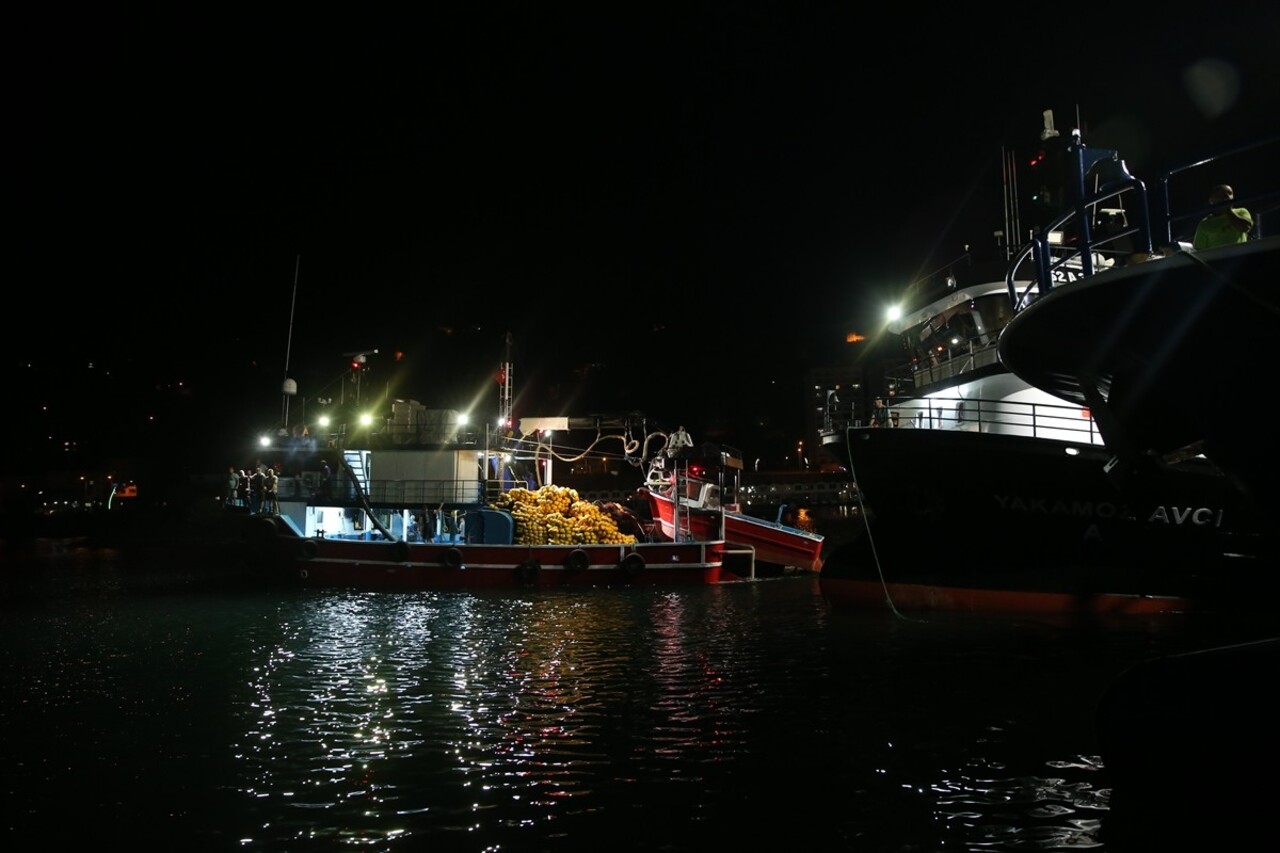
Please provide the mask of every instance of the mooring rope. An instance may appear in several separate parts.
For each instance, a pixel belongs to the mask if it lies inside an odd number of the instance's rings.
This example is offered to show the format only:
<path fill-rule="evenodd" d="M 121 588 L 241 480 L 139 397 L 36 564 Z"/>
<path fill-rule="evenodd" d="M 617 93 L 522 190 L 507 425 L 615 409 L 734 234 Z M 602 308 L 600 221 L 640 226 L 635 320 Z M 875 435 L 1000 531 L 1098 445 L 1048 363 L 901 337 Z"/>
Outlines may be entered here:
<path fill-rule="evenodd" d="M 896 617 L 910 621 L 922 622 L 927 620 L 916 619 L 906 616 L 898 610 L 889 592 L 869 521 L 869 517 L 863 498 L 861 489 L 857 484 L 857 478 L 853 463 L 850 435 L 850 427 L 845 427 L 846 443 L 846 457 L 849 461 L 850 475 L 855 487 L 859 511 L 862 517 L 874 564 L 878 575 L 885 600 L 890 610 Z"/>

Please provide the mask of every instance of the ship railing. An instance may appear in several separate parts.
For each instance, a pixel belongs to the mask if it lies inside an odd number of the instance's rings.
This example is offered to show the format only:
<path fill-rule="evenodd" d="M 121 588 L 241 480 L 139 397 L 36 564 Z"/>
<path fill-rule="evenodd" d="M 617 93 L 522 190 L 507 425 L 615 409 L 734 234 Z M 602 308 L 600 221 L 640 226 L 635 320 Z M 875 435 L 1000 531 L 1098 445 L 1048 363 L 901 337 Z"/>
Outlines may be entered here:
<path fill-rule="evenodd" d="M 886 377 L 898 387 L 912 386 L 919 388 L 930 385 L 984 368 L 998 363 L 998 350 L 996 338 L 989 336 L 973 338 L 933 359 L 915 359 L 886 370 Z"/>
<path fill-rule="evenodd" d="M 474 427 L 462 425 L 410 424 L 389 422 L 379 428 L 373 429 L 358 425 L 340 424 L 318 439 L 313 436 L 306 438 L 304 447 L 299 441 L 290 442 L 287 446 L 313 451 L 320 450 L 342 450 L 355 448 L 376 449 L 431 447 L 477 448 L 483 446 L 483 435 Z"/>
<path fill-rule="evenodd" d="M 1188 210 L 1179 204 L 1173 186 L 1174 179 L 1210 165 L 1215 166 L 1215 174 L 1224 174 L 1223 163 L 1231 164 L 1224 172 L 1241 177 L 1232 179 L 1233 189 L 1238 192 L 1229 203 L 1232 207 L 1246 207 L 1253 214 L 1255 223 L 1249 239 L 1257 239 L 1268 235 L 1265 226 L 1268 215 L 1280 208 L 1280 188 L 1275 185 L 1274 167 L 1280 152 L 1280 135 L 1233 147 L 1215 154 L 1172 169 L 1164 173 L 1158 181 L 1159 193 L 1163 213 L 1161 217 L 1163 246 L 1176 245 L 1175 235 L 1180 231 L 1194 230 L 1194 225 L 1204 216 L 1225 205 L 1207 206 L 1198 203 Z M 1203 200 L 1211 188 L 1200 182 L 1195 184 L 1194 199 Z M 1257 164 L 1270 165 L 1269 174 Z"/>
<path fill-rule="evenodd" d="M 380 506 L 408 506 L 473 505 L 480 502 L 484 495 L 484 484 L 477 479 L 377 480 L 373 479 L 365 482 L 365 495 L 370 502 Z M 359 500 L 355 490 L 349 482 L 339 482 L 332 485 L 329 496 L 340 502 Z M 317 493 L 311 496 L 313 500 L 327 496 Z"/>
<path fill-rule="evenodd" d="M 1056 217 L 1015 254 L 1005 276 L 1014 312 L 1024 309 L 1034 297 L 1032 290 L 1042 296 L 1058 285 L 1088 277 L 1125 261 L 1132 255 L 1151 257 L 1153 246 L 1145 184 L 1124 172 L 1124 177 L 1108 184 L 1092 195 L 1083 195 L 1077 205 Z M 1096 225 L 1100 210 L 1129 210 L 1137 220 L 1136 224 L 1112 225 L 1103 230 Z M 1018 281 L 1027 282 L 1020 291 Z"/>
<path fill-rule="evenodd" d="M 416 508 L 421 507 L 491 505 L 496 504 L 502 494 L 516 487 L 529 487 L 524 481 L 507 478 L 491 478 L 482 480 L 450 479 L 428 480 L 371 480 L 366 483 L 367 498 L 370 504 L 382 507 Z M 359 505 L 360 498 L 352 484 L 343 477 L 331 481 L 326 494 L 322 481 L 313 474 L 280 478 L 278 495 L 281 500 L 299 500 L 317 503 L 332 501 L 334 505 Z M 579 491 L 582 500 L 625 502 L 634 493 L 629 488 Z"/>
<path fill-rule="evenodd" d="M 937 396 L 896 400 L 890 408 L 889 428 L 894 428 L 895 414 L 898 428 L 953 430 L 1023 435 L 1096 444 L 1103 442 L 1088 409 L 1066 404 Z"/>
<path fill-rule="evenodd" d="M 1280 208 L 1280 183 L 1275 174 L 1280 135 L 1236 146 L 1166 171 L 1159 177 L 1158 208 L 1153 216 L 1144 183 L 1132 176 L 1113 151 L 1088 149 L 1077 140 L 1070 148 L 1076 205 L 1058 215 L 1013 256 L 1005 277 L 1014 312 L 1025 309 L 1036 295 L 1044 295 L 1053 288 L 1130 260 L 1141 261 L 1158 257 L 1156 250 L 1166 255 L 1189 247 L 1177 234 L 1194 230 L 1194 224 L 1206 215 L 1227 205 L 1204 205 L 1204 200 L 1218 177 L 1206 178 L 1202 168 L 1214 165 L 1214 175 L 1231 174 L 1242 190 L 1228 204 L 1249 209 L 1255 218 L 1249 240 L 1267 236 L 1266 219 Z M 1109 159 L 1116 167 L 1109 170 L 1114 179 L 1097 182 L 1092 193 L 1087 193 L 1084 181 L 1095 165 Z M 1133 222 L 1099 228 L 1099 212 L 1118 210 L 1131 212 Z M 1173 180 L 1194 173 L 1200 176 L 1195 182 L 1183 181 L 1181 192 L 1174 193 Z M 1016 282 L 1027 281 L 1021 290 Z"/>

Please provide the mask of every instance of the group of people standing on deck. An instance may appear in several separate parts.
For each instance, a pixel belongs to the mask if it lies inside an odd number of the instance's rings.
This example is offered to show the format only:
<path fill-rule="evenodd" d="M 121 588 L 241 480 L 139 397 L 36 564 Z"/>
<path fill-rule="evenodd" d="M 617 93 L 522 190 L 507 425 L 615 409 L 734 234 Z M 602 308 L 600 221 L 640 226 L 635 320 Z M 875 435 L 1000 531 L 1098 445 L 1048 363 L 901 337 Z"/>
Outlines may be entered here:
<path fill-rule="evenodd" d="M 253 468 L 239 468 L 233 464 L 228 467 L 224 505 L 230 507 L 243 507 L 249 509 L 250 514 L 278 514 L 280 510 L 279 498 L 280 494 L 281 467 L 278 462 L 274 467 L 260 462 Z M 319 480 L 315 488 L 315 495 L 330 496 L 332 472 L 327 460 L 322 460 Z"/>
<path fill-rule="evenodd" d="M 244 507 L 248 508 L 251 514 L 277 514 L 279 510 L 279 475 L 274 467 L 259 463 L 254 469 L 238 469 L 233 465 L 229 466 L 225 504 L 229 506 Z"/>

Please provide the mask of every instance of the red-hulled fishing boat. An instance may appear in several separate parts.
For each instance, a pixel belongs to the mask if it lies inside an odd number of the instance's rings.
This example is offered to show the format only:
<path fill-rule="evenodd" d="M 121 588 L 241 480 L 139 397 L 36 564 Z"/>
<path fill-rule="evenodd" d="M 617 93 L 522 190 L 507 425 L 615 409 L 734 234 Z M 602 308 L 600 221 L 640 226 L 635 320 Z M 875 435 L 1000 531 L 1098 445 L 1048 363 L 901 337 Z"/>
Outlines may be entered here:
<path fill-rule="evenodd" d="M 646 481 L 646 497 L 657 529 L 666 539 L 674 541 L 725 540 L 732 553 L 746 552 L 752 564 L 762 563 L 781 568 L 815 572 L 821 570 L 824 534 L 743 513 L 737 500 L 738 474 L 742 467 L 740 455 L 726 448 L 716 448 L 716 459 L 710 460 L 696 454 L 692 458 L 681 450 L 668 457 L 658 455 Z"/>

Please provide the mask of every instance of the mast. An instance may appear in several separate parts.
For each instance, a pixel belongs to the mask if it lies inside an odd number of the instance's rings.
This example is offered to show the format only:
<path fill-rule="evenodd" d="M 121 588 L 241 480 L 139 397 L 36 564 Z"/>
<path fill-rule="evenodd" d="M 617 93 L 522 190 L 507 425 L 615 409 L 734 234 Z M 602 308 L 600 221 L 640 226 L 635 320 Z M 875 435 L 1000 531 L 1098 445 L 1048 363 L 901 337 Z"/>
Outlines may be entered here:
<path fill-rule="evenodd" d="M 512 334 L 508 331 L 505 336 L 505 360 L 501 363 L 495 378 L 499 387 L 499 412 L 497 424 L 499 443 L 502 450 L 510 451 L 515 445 L 513 438 L 514 432 L 512 416 L 512 367 L 511 358 Z M 502 468 L 499 455 L 495 454 L 493 462 L 495 475 L 499 475 L 505 478 L 505 474 L 501 474 Z M 535 458 L 534 466 L 538 463 Z"/>
<path fill-rule="evenodd" d="M 511 360 L 512 336 L 509 331 L 505 337 L 505 359 L 500 367 L 496 377 L 499 385 L 499 417 L 498 424 L 501 431 L 505 434 L 512 428 L 512 364 Z"/>
<path fill-rule="evenodd" d="M 285 374 L 282 386 L 282 412 L 281 429 L 287 432 L 288 422 L 289 398 L 297 394 L 297 383 L 288 376 L 290 359 L 298 278 L 300 266 L 300 254 L 297 254 L 295 264 L 295 272 L 288 333 L 284 369 Z"/>

